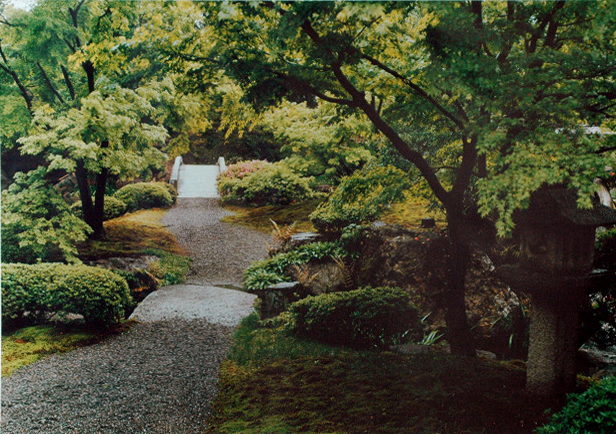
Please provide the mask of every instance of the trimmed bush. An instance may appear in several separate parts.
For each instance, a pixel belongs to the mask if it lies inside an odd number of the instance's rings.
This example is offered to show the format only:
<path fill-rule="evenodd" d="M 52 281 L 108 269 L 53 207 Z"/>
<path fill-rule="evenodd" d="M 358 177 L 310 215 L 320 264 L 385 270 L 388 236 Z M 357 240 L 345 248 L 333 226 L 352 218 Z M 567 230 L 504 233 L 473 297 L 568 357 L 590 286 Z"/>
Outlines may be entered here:
<path fill-rule="evenodd" d="M 616 377 L 612 377 L 590 388 L 585 393 L 569 395 L 567 404 L 561 411 L 553 415 L 550 422 L 537 430 L 537 434 L 611 434 L 616 432 Z"/>
<path fill-rule="evenodd" d="M 127 209 L 125 202 L 118 198 L 113 196 L 105 196 L 104 201 L 104 220 L 110 220 L 121 216 L 125 214 Z M 82 211 L 82 201 L 78 201 L 73 203 L 70 208 L 72 213 L 81 218 L 83 218 Z"/>
<path fill-rule="evenodd" d="M 344 228 L 352 224 L 360 225 L 376 220 L 387 206 L 404 198 L 404 191 L 410 187 L 409 177 L 399 169 L 392 166 L 363 169 L 344 179 L 328 200 L 320 205 L 310 216 L 310 220 L 318 231 L 323 234 L 340 235 Z"/>
<path fill-rule="evenodd" d="M 300 176 L 287 166 L 280 163 L 272 164 L 257 160 L 229 166 L 228 170 L 219 175 L 217 186 L 222 201 L 226 203 L 239 203 L 256 206 L 273 205 L 285 205 L 312 197 L 312 192 L 308 179 Z"/>
<path fill-rule="evenodd" d="M 406 292 L 398 288 L 380 287 L 382 288 L 364 288 L 352 291 L 329 293 L 308 297 L 292 304 L 289 309 L 287 329 L 301 337 L 336 345 L 346 345 L 359 348 L 384 347 L 407 340 L 417 340 L 422 338 L 423 330 L 417 309 L 411 304 L 409 296 Z"/>
<path fill-rule="evenodd" d="M 38 321 L 44 320 L 53 312 L 82 314 L 87 324 L 109 325 L 117 322 L 124 318 L 125 310 L 132 302 L 128 286 L 125 280 L 110 270 L 82 265 L 70 265 L 55 263 L 31 264 L 8 264 L 2 266 L 2 320 L 9 323 L 22 321 L 27 311 L 27 320 Z"/>
<path fill-rule="evenodd" d="M 126 203 L 127 211 L 132 212 L 140 209 L 159 208 L 170 207 L 174 202 L 174 198 L 165 184 L 160 182 L 142 182 L 127 185 L 118 190 L 114 195 L 114 197 Z"/>

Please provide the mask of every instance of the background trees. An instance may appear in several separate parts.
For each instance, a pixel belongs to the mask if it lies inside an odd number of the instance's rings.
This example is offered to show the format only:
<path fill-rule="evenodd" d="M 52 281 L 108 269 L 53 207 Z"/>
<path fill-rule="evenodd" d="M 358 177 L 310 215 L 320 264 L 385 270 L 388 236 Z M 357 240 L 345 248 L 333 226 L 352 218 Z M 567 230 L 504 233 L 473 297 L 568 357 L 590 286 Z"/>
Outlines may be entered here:
<path fill-rule="evenodd" d="M 464 280 L 470 244 L 477 232 L 477 209 L 485 216 L 495 213 L 497 230 L 503 235 L 513 228 L 512 210 L 527 206 L 530 194 L 545 184 L 563 183 L 579 190 L 581 205 L 589 203 L 594 178 L 603 175 L 605 166 L 614 161 L 610 135 L 588 135 L 588 125 L 609 129 L 613 124 L 615 89 L 613 31 L 616 17 L 608 2 L 543 3 L 493 2 L 394 3 L 266 2 L 204 5 L 209 24 L 217 30 L 219 37 L 200 62 L 204 65 L 221 66 L 245 88 L 246 96 L 257 108 L 278 103 L 282 97 L 314 104 L 315 98 L 338 105 L 342 112 L 362 112 L 402 156 L 411 162 L 447 213 L 450 244 L 448 313 L 449 339 L 455 352 L 468 354 L 472 350 L 464 308 Z"/>

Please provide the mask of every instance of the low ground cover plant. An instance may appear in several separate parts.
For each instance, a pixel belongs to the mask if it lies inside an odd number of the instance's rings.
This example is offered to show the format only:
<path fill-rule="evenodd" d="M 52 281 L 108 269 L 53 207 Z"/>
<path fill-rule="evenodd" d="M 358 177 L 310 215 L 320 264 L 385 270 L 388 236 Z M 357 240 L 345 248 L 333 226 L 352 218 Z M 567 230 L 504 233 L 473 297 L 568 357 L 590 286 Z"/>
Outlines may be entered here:
<path fill-rule="evenodd" d="M 330 242 L 316 242 L 301 246 L 294 250 L 284 253 L 280 253 L 270 258 L 253 263 L 246 271 L 244 277 L 244 287 L 249 290 L 259 290 L 280 282 L 289 281 L 290 277 L 285 273 L 290 266 L 303 264 L 313 260 L 320 260 L 329 257 L 341 257 L 346 255 L 345 251 L 338 243 Z"/>
<path fill-rule="evenodd" d="M 112 271 L 83 265 L 70 265 L 55 263 L 30 264 L 8 264 L 2 266 L 2 323 L 18 323 L 22 321 L 44 321 L 53 313 L 73 313 L 83 315 L 86 323 L 107 326 L 118 322 L 123 319 L 127 308 L 133 303 L 126 281 Z"/>
<path fill-rule="evenodd" d="M 412 305 L 408 293 L 401 289 L 383 287 L 379 288 L 361 288 L 356 290 L 323 294 L 307 297 L 290 305 L 284 328 L 301 337 L 336 345 L 345 345 L 358 348 L 386 347 L 407 341 L 417 341 L 423 337 L 423 327 L 416 307 Z"/>
<path fill-rule="evenodd" d="M 132 212 L 140 209 L 163 208 L 171 206 L 175 201 L 176 195 L 172 186 L 163 182 L 141 182 L 139 183 L 129 184 L 116 191 L 114 197 L 122 201 L 126 204 L 127 211 Z"/>
<path fill-rule="evenodd" d="M 385 351 L 359 351 L 300 339 L 275 328 L 267 328 L 253 315 L 245 319 L 237 330 L 229 358 L 221 368 L 219 394 L 214 404 L 207 434 L 252 433 L 346 433 L 409 434 L 432 433 L 499 434 L 509 433 L 528 434 L 547 420 L 542 410 L 535 406 L 526 394 L 524 370 L 512 364 L 454 357 L 436 353 L 405 356 Z"/>
<path fill-rule="evenodd" d="M 583 393 L 569 395 L 567 403 L 563 409 L 553 415 L 549 423 L 537 430 L 537 434 L 581 434 L 585 433 L 600 434 L 611 434 L 616 432 L 616 377 L 610 377 L 593 386 Z"/>

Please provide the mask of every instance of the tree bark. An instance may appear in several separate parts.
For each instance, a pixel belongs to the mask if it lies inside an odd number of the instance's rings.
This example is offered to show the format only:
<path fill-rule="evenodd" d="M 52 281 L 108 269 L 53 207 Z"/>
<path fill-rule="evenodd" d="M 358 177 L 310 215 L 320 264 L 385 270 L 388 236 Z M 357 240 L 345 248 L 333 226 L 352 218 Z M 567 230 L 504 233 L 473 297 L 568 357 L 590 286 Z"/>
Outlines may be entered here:
<path fill-rule="evenodd" d="M 447 311 L 445 317 L 448 330 L 447 340 L 450 344 L 452 354 L 475 357 L 475 350 L 466 314 L 465 295 L 465 279 L 471 255 L 470 243 L 467 225 L 465 223 L 461 203 L 457 209 L 447 210 L 448 218 L 449 256 L 448 261 L 449 265 L 448 269 L 449 275 L 447 280 L 448 288 L 444 302 Z"/>
<path fill-rule="evenodd" d="M 92 239 L 104 239 L 106 235 L 103 223 L 104 221 L 104 198 L 109 172 L 107 168 L 103 168 L 96 178 L 96 187 L 92 223 L 89 223 L 93 230 Z M 101 143 L 101 149 L 108 148 L 109 144 L 108 140 Z"/>

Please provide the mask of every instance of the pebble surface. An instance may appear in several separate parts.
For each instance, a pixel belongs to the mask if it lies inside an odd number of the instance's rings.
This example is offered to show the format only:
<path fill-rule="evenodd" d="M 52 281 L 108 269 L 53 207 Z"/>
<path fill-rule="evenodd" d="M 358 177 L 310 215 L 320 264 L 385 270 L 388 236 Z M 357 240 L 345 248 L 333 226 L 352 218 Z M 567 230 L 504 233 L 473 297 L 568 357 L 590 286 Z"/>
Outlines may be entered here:
<path fill-rule="evenodd" d="M 128 332 L 100 343 L 65 354 L 54 355 L 15 372 L 2 380 L 2 415 L 0 431 L 5 434 L 163 434 L 195 434 L 204 432 L 211 403 L 216 394 L 219 367 L 230 347 L 232 333 L 239 321 L 251 311 L 253 295 L 216 287 L 212 284 L 239 285 L 244 269 L 253 261 L 266 256 L 268 236 L 241 227 L 220 223 L 220 218 L 226 214 L 215 199 L 179 199 L 177 206 L 168 212 L 163 221 L 194 258 L 193 269 L 188 284 L 166 287 L 150 295 L 133 314 L 138 321 Z"/>

